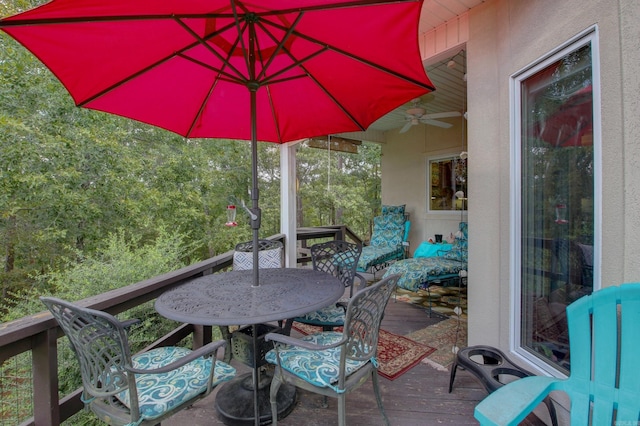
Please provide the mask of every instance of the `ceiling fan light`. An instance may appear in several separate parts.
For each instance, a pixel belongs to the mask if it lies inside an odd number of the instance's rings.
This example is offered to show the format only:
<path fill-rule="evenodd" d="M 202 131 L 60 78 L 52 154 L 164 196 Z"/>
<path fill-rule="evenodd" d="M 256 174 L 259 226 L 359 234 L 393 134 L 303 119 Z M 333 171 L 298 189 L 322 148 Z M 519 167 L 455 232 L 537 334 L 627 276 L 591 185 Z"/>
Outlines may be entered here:
<path fill-rule="evenodd" d="M 414 125 L 418 125 L 419 123 L 419 122 L 418 118 L 415 118 L 415 117 L 411 119 L 411 124 Z"/>

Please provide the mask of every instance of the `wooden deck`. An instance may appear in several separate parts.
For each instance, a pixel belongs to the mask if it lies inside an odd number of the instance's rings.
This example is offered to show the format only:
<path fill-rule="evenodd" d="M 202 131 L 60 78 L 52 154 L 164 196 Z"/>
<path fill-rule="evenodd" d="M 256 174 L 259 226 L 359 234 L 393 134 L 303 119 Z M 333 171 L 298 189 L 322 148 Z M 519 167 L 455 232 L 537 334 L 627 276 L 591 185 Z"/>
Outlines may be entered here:
<path fill-rule="evenodd" d="M 466 371 L 459 370 L 452 393 L 448 393 L 449 374 L 421 363 L 393 381 L 380 377 L 381 392 L 385 409 L 392 425 L 412 426 L 447 425 L 478 425 L 473 416 L 474 407 L 486 394 L 479 382 Z M 329 425 L 337 424 L 337 401 L 329 399 L 329 408 L 321 408 L 322 397 L 299 390 L 297 404 L 292 413 L 278 423 L 284 426 Z M 388 305 L 382 325 L 385 330 L 402 335 L 421 329 L 435 322 L 424 310 L 414 305 L 391 300 Z M 371 384 L 369 380 L 355 392 L 347 396 L 347 424 L 352 425 L 379 425 L 384 424 L 376 404 Z M 221 425 L 214 407 L 215 391 L 211 396 L 197 403 L 191 408 L 180 413 L 169 420 L 163 421 L 163 425 L 188 426 Z M 240 373 L 250 371 L 247 366 L 231 361 Z"/>

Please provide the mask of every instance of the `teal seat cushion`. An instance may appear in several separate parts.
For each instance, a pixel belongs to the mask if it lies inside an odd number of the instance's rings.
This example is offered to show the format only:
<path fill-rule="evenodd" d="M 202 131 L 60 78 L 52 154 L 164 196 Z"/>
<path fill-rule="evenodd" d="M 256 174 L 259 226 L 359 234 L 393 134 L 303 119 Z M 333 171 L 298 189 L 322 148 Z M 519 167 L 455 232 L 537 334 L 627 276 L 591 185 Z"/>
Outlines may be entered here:
<path fill-rule="evenodd" d="M 307 382 L 319 387 L 330 388 L 337 392 L 341 392 L 335 385 L 339 379 L 341 347 L 322 350 L 311 350 L 289 345 L 283 345 L 279 348 L 280 364 L 282 368 Z M 323 332 L 305 336 L 301 340 L 320 345 L 327 345 L 341 340 L 342 332 Z M 346 377 L 371 361 L 357 361 L 346 359 Z M 272 349 L 266 355 L 267 362 L 277 365 L 276 349 Z"/>
<path fill-rule="evenodd" d="M 368 270 L 371 266 L 381 264 L 388 261 L 400 259 L 404 256 L 404 251 L 402 247 L 378 246 L 367 246 L 363 247 L 361 255 L 358 262 L 358 271 L 363 272 Z"/>
<path fill-rule="evenodd" d="M 463 262 L 467 262 L 468 256 L 468 243 L 466 238 L 458 238 L 456 237 L 454 242 L 450 250 L 442 256 L 446 259 L 461 261 Z"/>
<path fill-rule="evenodd" d="M 390 213 L 380 216 L 374 217 L 374 227 L 370 245 L 363 247 L 358 263 L 357 270 L 364 273 L 374 266 L 383 264 L 387 262 L 404 258 L 403 240 L 408 229 L 406 217 L 402 214 L 396 213 Z"/>
<path fill-rule="evenodd" d="M 435 279 L 444 279 L 453 277 L 458 275 L 460 271 L 467 269 L 467 263 L 458 260 L 441 257 L 428 257 L 426 258 L 416 258 L 401 260 L 389 266 L 384 274 L 383 279 L 390 275 L 399 274 L 401 275 L 397 282 L 397 286 L 404 289 L 415 292 L 424 284 Z"/>
<path fill-rule="evenodd" d="M 142 418 L 151 420 L 157 418 L 182 403 L 191 399 L 197 395 L 206 391 L 212 360 L 199 358 L 171 372 L 159 374 L 136 374 L 136 381 L 140 411 Z M 190 353 L 190 349 L 179 347 L 161 347 L 136 355 L 132 356 L 133 367 L 139 369 L 152 369 L 164 366 Z M 236 372 L 234 367 L 220 361 L 216 361 L 213 386 L 233 378 Z M 125 406 L 130 407 L 130 395 L 128 389 L 115 395 Z"/>
<path fill-rule="evenodd" d="M 295 318 L 294 321 L 295 321 L 318 326 L 333 326 L 335 327 L 344 325 L 345 317 L 345 309 L 334 304 L 311 313 L 305 314 L 304 316 Z"/>

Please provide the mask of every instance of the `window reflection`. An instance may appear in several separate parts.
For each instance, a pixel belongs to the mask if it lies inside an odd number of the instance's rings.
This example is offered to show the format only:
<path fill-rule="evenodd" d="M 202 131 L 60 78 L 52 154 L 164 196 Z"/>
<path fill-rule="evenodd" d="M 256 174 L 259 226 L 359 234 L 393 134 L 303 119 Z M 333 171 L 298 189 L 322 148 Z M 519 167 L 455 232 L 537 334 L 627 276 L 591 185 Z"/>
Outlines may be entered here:
<path fill-rule="evenodd" d="M 521 267 L 521 340 L 521 346 L 563 370 L 568 371 L 570 366 L 567 324 L 565 314 L 566 306 L 583 295 L 591 293 L 593 288 L 594 178 L 593 171 L 593 112 L 591 46 L 586 45 L 568 54 L 556 62 L 522 82 L 521 209 L 522 238 Z"/>
<path fill-rule="evenodd" d="M 467 159 L 458 157 L 448 157 L 429 160 L 429 171 L 428 175 L 429 183 L 427 186 L 429 189 L 429 211 L 467 210 L 466 201 Z M 466 195 L 462 197 L 456 196 L 456 193 Z"/>

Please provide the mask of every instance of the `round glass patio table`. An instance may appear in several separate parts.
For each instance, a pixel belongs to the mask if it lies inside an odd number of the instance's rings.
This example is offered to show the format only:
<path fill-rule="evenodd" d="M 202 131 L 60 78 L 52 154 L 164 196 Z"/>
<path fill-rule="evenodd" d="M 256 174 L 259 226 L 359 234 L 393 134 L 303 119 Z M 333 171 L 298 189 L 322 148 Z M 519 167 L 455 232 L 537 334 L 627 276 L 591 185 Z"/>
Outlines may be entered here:
<path fill-rule="evenodd" d="M 257 324 L 294 318 L 327 306 L 339 300 L 346 290 L 339 279 L 329 274 L 309 269 L 282 268 L 278 269 L 260 269 L 259 274 L 259 286 L 253 287 L 253 270 L 216 273 L 194 279 L 165 292 L 155 301 L 155 309 L 164 317 L 185 323 L 201 325 L 253 325 L 253 348 L 257 347 Z M 216 406 L 226 424 L 267 424 L 271 417 L 267 387 L 259 380 L 257 368 L 253 368 L 252 379 L 242 376 L 222 385 L 216 397 Z M 282 408 L 279 413 L 288 414 L 295 399 L 295 388 L 282 386 Z M 247 390 L 251 391 L 252 400 L 242 401 L 241 394 L 246 394 Z M 253 350 L 255 367 L 258 363 L 258 350 Z M 247 380 L 252 385 L 247 389 Z"/>

